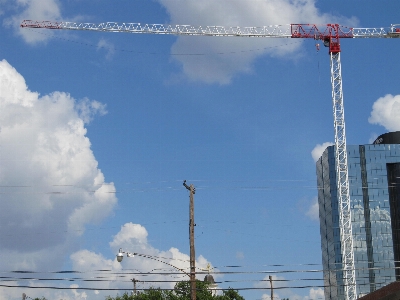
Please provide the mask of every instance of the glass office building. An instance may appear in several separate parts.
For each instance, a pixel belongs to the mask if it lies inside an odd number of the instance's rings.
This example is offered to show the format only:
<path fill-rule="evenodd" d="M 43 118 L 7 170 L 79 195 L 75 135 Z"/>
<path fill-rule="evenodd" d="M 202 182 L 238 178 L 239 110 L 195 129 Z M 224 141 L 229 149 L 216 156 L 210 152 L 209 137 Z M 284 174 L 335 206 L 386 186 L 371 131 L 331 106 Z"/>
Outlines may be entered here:
<path fill-rule="evenodd" d="M 352 230 L 357 296 L 365 295 L 390 283 L 400 278 L 400 249 L 400 132 L 393 132 L 382 135 L 375 140 L 374 144 L 352 146 L 347 146 L 349 183 L 352 219 Z M 344 299 L 344 293 L 340 236 L 335 157 L 335 146 L 330 146 L 324 152 L 317 163 L 318 196 L 323 272 L 325 291 L 325 299 Z"/>

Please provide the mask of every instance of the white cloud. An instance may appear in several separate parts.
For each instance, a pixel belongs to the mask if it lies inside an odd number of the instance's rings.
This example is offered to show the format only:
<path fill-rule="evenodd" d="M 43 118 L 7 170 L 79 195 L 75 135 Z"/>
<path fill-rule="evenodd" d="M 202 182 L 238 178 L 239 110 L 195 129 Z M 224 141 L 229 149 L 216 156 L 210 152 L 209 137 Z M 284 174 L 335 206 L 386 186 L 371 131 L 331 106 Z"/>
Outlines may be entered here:
<path fill-rule="evenodd" d="M 371 114 L 368 120 L 370 124 L 377 124 L 385 127 L 389 131 L 396 131 L 400 130 L 400 95 L 394 95 L 388 94 L 383 97 L 379 98 L 373 105 L 372 109 Z"/>
<path fill-rule="evenodd" d="M 61 258 L 75 248 L 76 239 L 84 232 L 85 224 L 99 222 L 111 213 L 117 201 L 114 184 L 106 182 L 90 147 L 90 142 L 86 135 L 85 122 L 89 121 L 95 113 L 105 113 L 104 106 L 98 102 L 85 99 L 80 103 L 66 93 L 56 92 L 40 97 L 38 93 L 28 90 L 24 79 L 7 61 L 0 62 L 0 136 L 1 142 L 0 175 L 1 196 L 0 207 L 0 269 L 5 270 L 60 270 L 64 262 Z M 0 299 L 4 294 L 4 290 L 0 290 Z M 84 293 L 78 292 L 83 297 Z"/>
<path fill-rule="evenodd" d="M 42 96 L 28 89 L 24 79 L 7 61 L 1 60 L 0 65 L 0 133 L 1 150 L 0 165 L 0 257 L 0 270 L 21 270 L 38 271 L 48 278 L 56 275 L 48 272 L 64 269 L 64 258 L 70 253 L 71 269 L 83 272 L 82 277 L 106 276 L 107 280 L 93 283 L 93 288 L 131 288 L 130 275 L 117 274 L 125 270 L 139 270 L 138 274 L 154 271 L 159 273 L 168 270 L 176 270 L 161 261 L 137 256 L 133 258 L 125 258 L 122 263 L 118 263 L 114 256 L 110 259 L 99 253 L 83 249 L 77 251 L 78 239 L 85 229 L 85 224 L 99 222 L 110 214 L 117 201 L 113 183 L 107 183 L 90 148 L 91 144 L 86 135 L 85 123 L 90 121 L 96 113 L 105 114 L 104 104 L 86 99 L 78 102 L 67 93 L 57 92 Z M 123 226 L 110 243 L 111 251 L 116 254 L 120 247 L 127 251 L 137 252 L 158 257 L 184 271 L 189 272 L 189 256 L 172 247 L 168 250 L 158 250 L 148 243 L 148 231 L 142 225 L 129 223 Z M 44 296 L 48 299 L 103 299 L 112 292 L 98 290 L 88 291 L 80 290 L 81 282 L 71 285 L 54 281 L 53 285 L 72 288 L 68 290 L 32 289 L 24 290 L 31 298 Z M 21 299 L 21 289 L 0 288 L 0 299 Z M 196 266 L 198 271 L 207 267 L 210 262 L 201 255 L 196 258 Z M 13 285 L 28 284 L 35 287 L 46 286 L 46 282 L 33 280 L 28 282 L 13 281 Z M 173 281 L 189 279 L 182 271 L 167 278 Z M 145 277 L 147 281 L 154 280 L 165 281 L 165 275 L 159 274 Z M 149 284 L 139 283 L 138 288 L 148 288 Z M 160 284 L 172 288 L 175 282 Z"/>
<path fill-rule="evenodd" d="M 317 24 L 338 23 L 354 27 L 358 22 L 356 18 L 348 18 L 320 12 L 315 5 L 316 0 L 257 0 L 250 3 L 239 0 L 221 0 L 217 1 L 209 0 L 198 1 L 194 0 L 159 0 L 169 15 L 171 24 L 213 25 L 234 26 L 259 26 L 298 23 L 313 23 Z M 302 39 L 255 38 L 195 37 L 179 36 L 170 51 L 175 54 L 206 54 L 204 55 L 177 55 L 172 58 L 182 66 L 183 74 L 191 80 L 213 83 L 226 84 L 230 82 L 235 74 L 252 72 L 254 60 L 259 57 L 265 55 L 276 56 L 295 59 L 301 55 L 299 51 Z M 43 31 L 19 28 L 21 21 L 25 19 L 58 21 L 62 19 L 60 0 L 16 0 L 18 13 L 12 15 L 5 20 L 4 24 L 13 28 L 27 43 L 34 44 L 47 41 L 53 35 L 53 31 Z M 102 38 L 97 46 L 106 50 L 106 58 L 110 60 L 115 51 L 114 46 Z M 172 76 L 173 79 L 181 76 Z"/>
<path fill-rule="evenodd" d="M 311 288 L 309 294 L 309 298 L 310 300 L 317 299 L 325 299 L 324 294 L 324 290 L 321 288 L 316 288 L 318 289 Z"/>
<path fill-rule="evenodd" d="M 324 297 L 324 293 L 323 289 L 319 288 L 310 288 L 308 296 L 301 296 L 297 294 L 292 290 L 288 284 L 289 281 L 285 278 L 280 276 L 272 275 L 273 291 L 274 295 L 274 299 L 288 298 L 292 300 L 321 300 L 325 299 Z M 259 283 L 255 284 L 255 287 L 262 288 L 270 289 L 270 285 L 269 276 L 265 276 Z M 270 293 L 262 295 L 262 300 L 271 300 Z"/>
<path fill-rule="evenodd" d="M 127 252 L 143 254 L 132 257 L 124 257 L 122 262 L 118 263 L 115 256 L 111 260 L 91 251 L 85 250 L 78 251 L 71 255 L 71 260 L 73 264 L 73 269 L 84 273 L 86 277 L 99 276 L 99 270 L 108 270 L 101 273 L 108 281 L 95 282 L 91 286 L 102 288 L 132 288 L 131 278 L 139 280 L 137 289 L 148 288 L 152 285 L 156 287 L 169 288 L 173 288 L 176 281 L 187 280 L 190 278 L 183 272 L 189 273 L 189 256 L 181 252 L 176 248 L 173 247 L 166 251 L 160 250 L 153 247 L 147 240 L 148 232 L 141 224 L 126 223 L 121 229 L 113 238 L 109 244 L 113 253 L 117 254 L 120 247 Z M 201 255 L 196 258 L 196 267 L 197 271 L 205 269 L 210 262 Z M 99 291 L 96 294 L 96 299 L 104 299 L 104 295 L 111 293 Z M 164 272 L 177 274 L 159 274 Z M 215 279 L 222 275 L 214 275 Z M 87 298 L 95 298 L 94 294 Z M 203 279 L 198 276 L 201 281 Z"/>
<path fill-rule="evenodd" d="M 259 26 L 298 23 L 314 23 L 318 24 L 339 23 L 354 26 L 357 22 L 356 18 L 348 19 L 319 12 L 315 5 L 315 0 L 301 0 L 297 1 L 285 0 L 258 0 L 249 2 L 240 0 L 204 0 L 200 1 L 192 0 L 158 0 L 166 9 L 170 17 L 170 24 L 241 26 Z M 185 55 L 176 56 L 172 57 L 182 65 L 183 72 L 189 79 L 213 83 L 228 84 L 236 73 L 247 73 L 252 71 L 252 65 L 256 58 L 266 54 L 275 56 L 295 58 L 301 44 L 301 40 L 270 38 L 204 37 L 188 37 L 180 36 L 171 48 L 171 53 L 189 53 L 206 54 L 197 56 Z"/>
<path fill-rule="evenodd" d="M 87 295 L 86 292 L 81 292 L 81 293 L 77 291 L 77 288 L 79 288 L 79 285 L 75 284 L 70 285 L 70 288 L 72 288 L 72 292 L 74 296 L 74 299 L 78 300 L 82 299 L 83 300 L 87 299 Z"/>
<path fill-rule="evenodd" d="M 107 114 L 106 105 L 99 102 L 95 100 L 90 100 L 87 98 L 85 98 L 75 104 L 75 107 L 78 112 L 79 116 L 84 122 L 85 123 L 90 123 L 93 119 L 96 114 L 98 114 L 102 116 L 106 114 Z"/>
<path fill-rule="evenodd" d="M 61 18 L 60 4 L 58 0 L 16 0 L 17 7 L 18 13 L 9 17 L 5 19 L 4 23 L 6 26 L 14 28 L 17 34 L 21 36 L 25 41 L 30 44 L 34 44 L 47 41 L 53 34 L 52 30 L 45 33 L 35 30 L 20 28 L 20 25 L 23 20 L 52 21 L 59 21 Z"/>
<path fill-rule="evenodd" d="M 167 251 L 163 251 L 153 248 L 148 242 L 147 238 L 148 234 L 146 229 L 138 224 L 128 223 L 123 226 L 118 234 L 114 237 L 112 242 L 110 242 L 110 246 L 114 253 L 117 253 L 118 249 L 121 248 L 126 251 L 131 252 L 135 252 L 150 255 L 171 258 L 171 264 L 189 273 L 189 256 L 180 252 L 177 248 L 172 247 Z M 149 259 L 144 259 L 139 256 L 132 259 L 124 259 L 123 262 L 128 265 L 142 266 L 149 271 L 149 266 L 157 267 L 162 269 L 169 268 L 168 265 Z M 206 269 L 208 262 L 201 254 L 197 259 L 196 266 L 197 270 Z M 179 276 L 183 279 L 187 278 L 184 276 Z"/>
<path fill-rule="evenodd" d="M 97 50 L 98 50 L 102 49 L 106 51 L 106 59 L 110 60 L 114 54 L 115 53 L 115 49 L 114 44 L 111 43 L 103 38 L 101 38 L 98 43 L 97 46 Z"/>
<path fill-rule="evenodd" d="M 306 214 L 310 219 L 315 221 L 319 221 L 319 213 L 318 198 L 316 197 L 314 197 L 311 205 L 307 211 Z"/>
<path fill-rule="evenodd" d="M 335 145 L 331 142 L 326 142 L 322 144 L 317 144 L 311 152 L 312 157 L 314 161 L 315 162 L 319 161 L 318 160 L 322 155 L 326 148 L 332 145 Z"/>

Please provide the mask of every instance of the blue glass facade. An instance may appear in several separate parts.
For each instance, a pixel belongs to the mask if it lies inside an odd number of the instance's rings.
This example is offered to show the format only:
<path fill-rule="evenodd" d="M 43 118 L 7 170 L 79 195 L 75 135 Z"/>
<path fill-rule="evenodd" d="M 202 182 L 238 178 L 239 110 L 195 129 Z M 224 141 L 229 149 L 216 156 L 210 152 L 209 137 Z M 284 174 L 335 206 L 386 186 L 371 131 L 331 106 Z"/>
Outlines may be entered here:
<path fill-rule="evenodd" d="M 358 295 L 365 295 L 394 281 L 400 277 L 395 271 L 395 261 L 400 261 L 400 144 L 375 144 L 371 145 L 347 146 L 349 180 L 352 222 L 353 245 L 356 274 L 356 289 Z M 317 178 L 323 272 L 325 291 L 325 299 L 344 299 L 344 293 L 340 236 L 336 177 L 335 154 L 335 146 L 329 146 L 317 162 Z"/>

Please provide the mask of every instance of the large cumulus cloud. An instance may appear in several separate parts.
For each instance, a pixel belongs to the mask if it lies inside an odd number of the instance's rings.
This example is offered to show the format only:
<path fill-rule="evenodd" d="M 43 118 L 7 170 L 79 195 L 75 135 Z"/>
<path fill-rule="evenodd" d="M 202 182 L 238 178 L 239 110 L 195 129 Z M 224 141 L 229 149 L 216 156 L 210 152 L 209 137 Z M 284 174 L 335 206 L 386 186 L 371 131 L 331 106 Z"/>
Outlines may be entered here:
<path fill-rule="evenodd" d="M 147 288 L 151 285 L 172 288 L 176 281 L 188 279 L 189 256 L 172 247 L 168 250 L 160 250 L 153 247 L 147 240 L 148 232 L 142 225 L 126 223 L 110 242 L 111 258 L 99 253 L 76 247 L 78 239 L 84 232 L 86 224 L 99 222 L 111 213 L 117 201 L 114 184 L 106 182 L 91 149 L 85 125 L 93 119 L 96 114 L 106 114 L 105 106 L 97 101 L 85 99 L 78 101 L 67 93 L 57 92 L 42 96 L 29 90 L 23 77 L 7 61 L 1 60 L 0 65 L 0 251 L 0 268 L 4 274 L 11 270 L 40 272 L 30 274 L 31 280 L 7 282 L 12 286 L 30 285 L 36 289 L 0 287 L 0 299 L 20 299 L 21 291 L 29 293 L 29 297 L 45 297 L 49 299 L 104 299 L 106 295 L 116 292 L 101 289 L 129 289 L 132 285 L 130 272 L 136 269 L 139 288 Z M 84 281 L 39 281 L 34 278 L 51 278 L 56 276 L 53 271 L 62 270 L 65 263 L 70 264 L 72 269 L 77 272 L 73 277 L 81 277 Z M 121 264 L 117 262 L 114 255 L 120 247 L 127 251 L 143 253 L 156 259 L 140 256 L 133 258 L 125 258 Z M 197 271 L 205 268 L 209 262 L 201 255 L 197 257 Z M 65 288 L 67 290 L 38 289 L 38 287 L 53 286 Z M 164 275 L 159 273 L 176 271 L 178 274 Z M 153 272 L 160 274 L 143 276 L 139 274 Z M 104 278 L 97 282 L 90 279 L 100 277 Z M 174 269 L 169 265 L 173 265 L 184 272 Z M 19 277 L 12 272 L 10 278 Z M 94 290 L 81 290 L 82 287 Z"/>
<path fill-rule="evenodd" d="M 59 258 L 83 232 L 86 224 L 99 222 L 111 213 L 117 201 L 114 184 L 106 182 L 90 147 L 90 142 L 86 135 L 85 122 L 89 122 L 95 113 L 106 114 L 105 106 L 99 102 L 85 99 L 79 102 L 66 93 L 56 92 L 42 96 L 28 89 L 24 79 L 7 61 L 3 60 L 0 63 L 0 217 L 0 254 L 2 258 L 0 264 L 1 270 L 26 269 L 33 270 L 55 267 L 63 263 Z"/>
<path fill-rule="evenodd" d="M 299 23 L 313 23 L 318 24 L 337 23 L 352 26 L 358 22 L 355 18 L 346 18 L 320 12 L 315 5 L 316 0 L 258 0 L 254 1 L 230 0 L 204 0 L 200 1 L 192 0 L 158 0 L 166 9 L 170 17 L 170 23 L 177 24 L 232 26 L 260 26 Z M 179 55 L 172 57 L 182 65 L 183 74 L 192 80 L 205 81 L 203 82 L 226 84 L 230 82 L 233 76 L 239 72 L 251 72 L 252 64 L 257 57 L 266 54 L 274 56 L 296 57 L 295 53 L 301 45 L 301 40 L 296 40 L 273 38 L 201 37 L 187 37 L 183 36 L 178 38 L 172 48 L 172 53 L 207 54 L 198 56 L 188 55 Z"/>
<path fill-rule="evenodd" d="M 357 19 L 353 17 L 349 18 L 319 11 L 315 4 L 317 0 L 256 0 L 251 2 L 239 0 L 204 0 L 200 1 L 192 0 L 158 0 L 161 5 L 165 7 L 170 19 L 169 24 L 177 24 L 231 26 L 253 26 L 280 25 L 295 23 L 313 23 L 318 24 L 337 23 L 349 26 L 357 25 Z M 298 57 L 302 39 L 256 38 L 210 37 L 179 36 L 170 51 L 174 54 L 202 54 L 200 55 L 172 55 L 173 59 L 181 66 L 182 72 L 177 77 L 183 76 L 191 80 L 211 83 L 228 84 L 236 74 L 252 72 L 254 60 L 265 54 L 293 59 Z M 45 42 L 53 35 L 53 31 L 46 31 L 23 29 L 19 27 L 21 20 L 28 19 L 36 20 L 71 21 L 81 20 L 80 15 L 65 20 L 62 15 L 62 6 L 59 0 L 16 0 L 14 5 L 5 9 L 10 16 L 5 19 L 4 24 L 11 28 L 29 44 L 35 44 Z M 97 45 L 107 50 L 106 58 L 110 59 L 114 51 L 114 46 L 105 40 L 100 40 Z M 136 20 L 127 20 L 133 22 Z"/>

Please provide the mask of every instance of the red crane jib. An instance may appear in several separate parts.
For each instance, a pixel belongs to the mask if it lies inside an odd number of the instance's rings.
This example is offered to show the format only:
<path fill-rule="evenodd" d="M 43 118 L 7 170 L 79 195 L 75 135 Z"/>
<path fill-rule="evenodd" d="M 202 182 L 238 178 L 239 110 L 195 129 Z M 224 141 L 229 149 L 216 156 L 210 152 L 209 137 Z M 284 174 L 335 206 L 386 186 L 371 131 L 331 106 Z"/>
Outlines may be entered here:
<path fill-rule="evenodd" d="M 336 53 L 340 52 L 340 45 L 339 38 L 353 38 L 353 28 L 342 26 L 338 24 L 332 24 L 320 25 L 318 26 L 314 24 L 291 24 L 291 30 L 292 38 L 312 38 L 316 40 L 322 40 L 325 46 L 329 48 L 329 53 Z"/>

